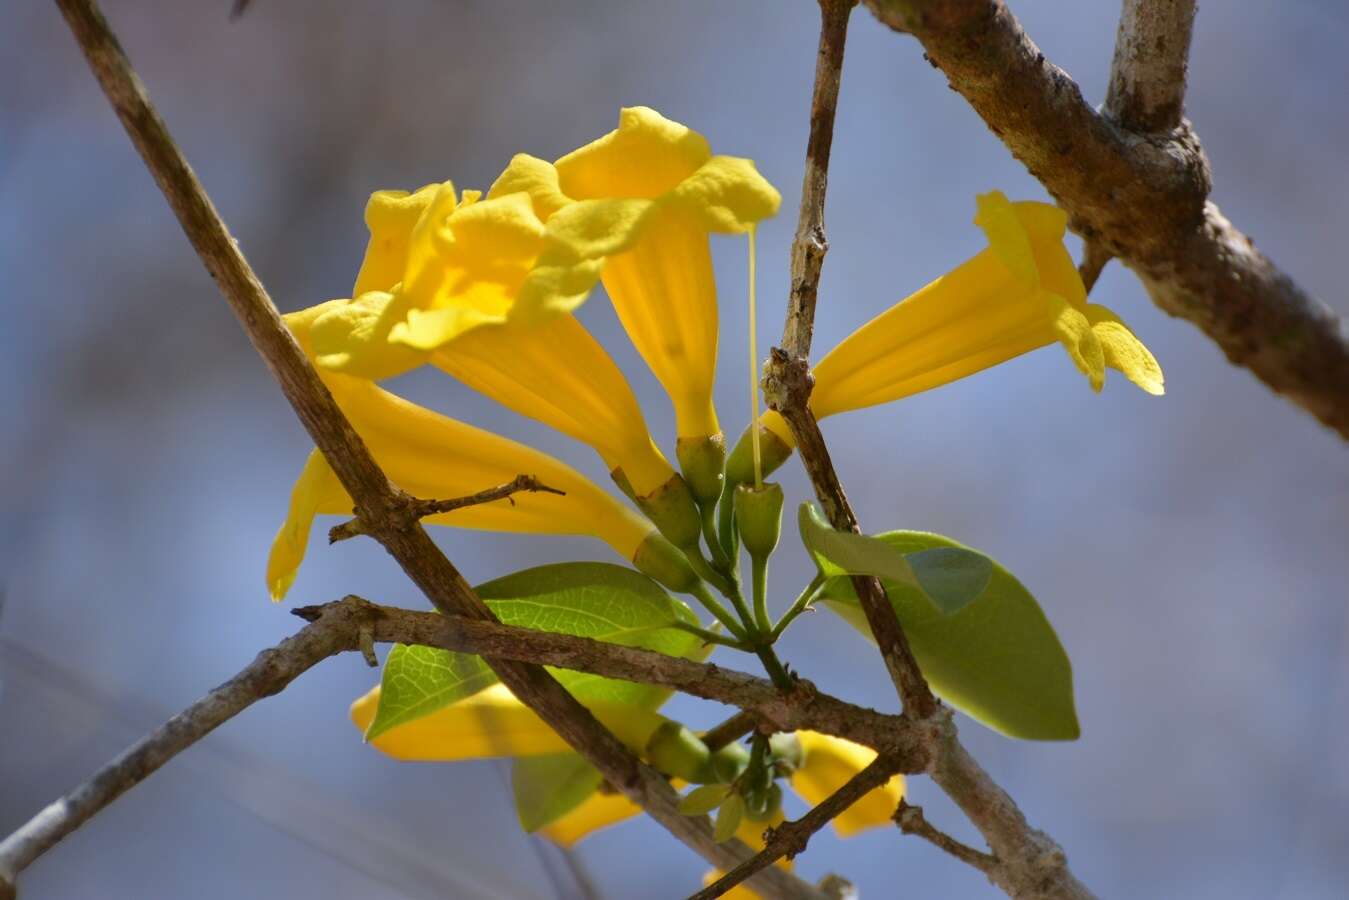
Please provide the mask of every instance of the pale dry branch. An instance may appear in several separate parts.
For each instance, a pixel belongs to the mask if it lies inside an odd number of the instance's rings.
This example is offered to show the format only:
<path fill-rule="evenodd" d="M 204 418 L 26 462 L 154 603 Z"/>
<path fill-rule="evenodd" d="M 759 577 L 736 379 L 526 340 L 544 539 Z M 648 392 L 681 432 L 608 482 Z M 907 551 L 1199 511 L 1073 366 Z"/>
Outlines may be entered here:
<path fill-rule="evenodd" d="M 496 618 L 408 511 L 412 499 L 389 482 L 308 361 L 160 119 L 125 54 L 93 0 L 56 0 L 97 80 L 194 247 L 319 450 L 353 500 L 356 515 L 390 553 L 430 602 L 440 611 L 492 622 Z M 492 666 L 504 684 L 604 775 L 611 784 L 715 866 L 730 868 L 751 854 L 739 843 L 718 844 L 705 817 L 686 817 L 677 812 L 678 797 L 664 777 L 638 759 L 541 667 L 497 660 Z M 818 897 L 820 893 L 796 877 L 769 870 L 755 883 L 761 892 L 775 897 Z"/>
<path fill-rule="evenodd" d="M 1212 177 L 1197 136 L 1171 99 L 1181 97 L 1183 79 L 1162 90 L 1156 71 L 1175 71 L 1176 55 L 1189 38 L 1173 35 L 1160 59 L 1138 68 L 1148 46 L 1133 41 L 1133 25 L 1121 24 L 1128 45 L 1116 52 L 1119 111 L 1147 126 L 1176 117 L 1176 125 L 1163 133 L 1137 131 L 1086 104 L 1075 81 L 1043 55 L 1002 0 L 863 0 L 880 21 L 920 40 L 927 58 L 1069 214 L 1071 227 L 1089 243 L 1097 243 L 1137 273 L 1157 306 L 1198 326 L 1230 359 L 1349 439 L 1349 334 L 1335 312 L 1300 287 L 1263 254 L 1208 201 Z M 1135 18 L 1150 30 L 1160 22 L 1189 23 L 1184 3 L 1176 2 L 1162 18 Z M 1154 5 L 1132 0 L 1126 8 Z"/>
<path fill-rule="evenodd" d="M 869 792 L 885 784 L 900 768 L 896 759 L 888 754 L 880 754 L 869 764 L 828 797 L 809 811 L 799 820 L 785 822 L 766 831 L 764 849 L 702 890 L 690 896 L 689 900 L 712 900 L 723 895 L 755 874 L 784 857 L 791 859 L 805 850 L 812 836 Z"/>
<path fill-rule="evenodd" d="M 481 655 L 489 659 L 544 664 L 620 679 L 660 685 L 743 708 L 725 727 L 740 732 L 742 723 L 763 721 L 786 732 L 803 728 L 835 735 L 878 749 L 900 771 L 913 773 L 924 770 L 941 735 L 918 727 L 900 717 L 883 715 L 815 691 L 809 682 L 801 681 L 790 695 L 781 693 L 768 680 L 711 665 L 580 637 L 526 629 L 471 618 L 382 607 L 353 596 L 336 602 L 293 610 L 310 624 L 292 637 L 263 652 L 241 672 L 131 746 L 78 787 L 43 810 L 0 844 L 0 895 L 12 888 L 17 875 L 53 846 L 168 761 L 259 700 L 279 693 L 294 679 L 327 657 L 361 650 L 366 641 L 419 645 Z"/>
<path fill-rule="evenodd" d="M 1180 125 L 1183 114 L 1190 46 L 1196 10 L 1196 0 L 1123 0 L 1105 107 L 1106 114 L 1131 131 L 1143 133 L 1164 133 Z"/>
<path fill-rule="evenodd" d="M 902 798 L 893 818 L 902 832 L 920 837 L 959 860 L 986 873 L 990 873 L 998 864 L 996 857 L 970 847 L 944 833 L 928 822 L 921 807 L 909 804 Z"/>

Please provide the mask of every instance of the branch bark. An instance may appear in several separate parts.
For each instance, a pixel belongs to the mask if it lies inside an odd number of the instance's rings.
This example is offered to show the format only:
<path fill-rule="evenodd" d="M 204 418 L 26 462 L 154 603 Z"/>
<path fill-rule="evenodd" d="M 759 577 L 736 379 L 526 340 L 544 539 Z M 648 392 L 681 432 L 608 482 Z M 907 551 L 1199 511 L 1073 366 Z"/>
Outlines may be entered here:
<path fill-rule="evenodd" d="M 909 804 L 902 798 L 894 817 L 895 822 L 903 833 L 918 836 L 959 860 L 986 873 L 990 873 L 998 864 L 996 857 L 974 849 L 958 841 L 931 825 L 927 820 L 921 807 Z"/>
<path fill-rule="evenodd" d="M 309 623 L 301 632 L 262 653 L 245 669 L 129 748 L 68 794 L 47 807 L 0 844 L 0 896 L 12 889 L 16 876 L 57 843 L 178 754 L 257 701 L 281 692 L 289 683 L 322 660 L 344 652 L 362 651 L 367 642 L 417 644 L 504 660 L 556 666 L 614 678 L 667 686 L 697 696 L 740 707 L 745 721 L 764 722 L 781 731 L 808 729 L 838 736 L 878 749 L 898 772 L 923 772 L 941 735 L 896 716 L 888 716 L 817 692 L 809 682 L 801 680 L 790 694 L 781 693 L 767 679 L 641 649 L 470 618 L 382 607 L 350 595 L 341 601 L 293 610 Z M 738 732 L 739 723 L 726 726 Z"/>
<path fill-rule="evenodd" d="M 1167 98 L 1179 97 L 1184 83 L 1175 79 L 1164 90 L 1153 73 L 1173 66 L 1182 41 L 1175 34 L 1161 60 L 1138 66 L 1147 44 L 1133 42 L 1116 52 L 1119 112 L 1148 127 L 1175 117 L 1176 125 L 1163 133 L 1135 132 L 1127 124 L 1088 106 L 1072 78 L 1044 57 L 1002 0 L 864 0 L 880 22 L 919 39 L 929 59 L 1070 216 L 1071 227 L 1089 243 L 1096 243 L 1134 270 L 1160 308 L 1193 323 L 1219 345 L 1232 363 L 1242 366 L 1345 438 L 1349 438 L 1349 333 L 1329 307 L 1306 292 L 1272 262 L 1207 199 L 1211 186 L 1209 166 L 1195 133 Z M 1164 18 L 1173 22 L 1185 22 L 1184 9 L 1175 9 Z M 1122 23 L 1125 37 L 1140 33 Z M 1149 31 L 1159 21 L 1144 15 Z"/>
<path fill-rule="evenodd" d="M 1124 0 L 1122 8 L 1105 107 L 1106 114 L 1128 130 L 1143 133 L 1166 133 L 1182 123 L 1190 44 L 1196 10 L 1195 0 Z"/>
<path fill-rule="evenodd" d="M 496 618 L 416 521 L 414 500 L 390 483 L 317 375 L 175 144 L 94 0 L 56 0 L 101 87 L 205 266 L 216 281 L 253 344 L 274 375 L 291 406 L 354 502 L 356 514 L 370 533 L 379 540 L 426 597 L 440 611 L 486 621 Z M 677 811 L 678 797 L 664 778 L 632 754 L 544 670 L 538 666 L 499 661 L 493 667 L 503 682 L 618 789 L 686 844 L 718 868 L 732 868 L 751 853 L 743 844 L 717 844 L 707 818 L 686 817 Z M 820 897 L 819 892 L 793 876 L 772 869 L 760 874 L 755 889 L 774 897 Z"/>

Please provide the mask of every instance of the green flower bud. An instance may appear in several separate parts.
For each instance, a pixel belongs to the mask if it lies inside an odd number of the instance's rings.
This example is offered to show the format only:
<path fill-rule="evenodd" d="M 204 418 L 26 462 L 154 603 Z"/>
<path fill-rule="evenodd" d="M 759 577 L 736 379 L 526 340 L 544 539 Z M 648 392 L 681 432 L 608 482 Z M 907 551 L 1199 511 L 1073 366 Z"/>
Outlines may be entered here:
<path fill-rule="evenodd" d="M 749 750 L 741 743 L 731 743 L 712 754 L 711 763 L 716 780 L 723 783 L 728 783 L 733 781 L 742 774 L 748 764 L 750 756 Z"/>
<path fill-rule="evenodd" d="M 773 817 L 782 806 L 783 792 L 779 784 L 773 782 L 764 790 L 754 792 L 746 797 L 746 815 L 751 821 L 760 822 L 767 821 Z"/>
<path fill-rule="evenodd" d="M 757 489 L 751 484 L 741 484 L 736 487 L 734 497 L 735 514 L 741 539 L 747 551 L 755 558 L 766 558 L 776 549 L 780 536 L 782 511 L 784 496 L 780 485 L 773 483 L 765 483 Z"/>
<path fill-rule="evenodd" d="M 653 766 L 663 773 L 694 783 L 706 783 L 714 781 L 710 750 L 694 732 L 677 722 L 664 722 L 652 735 L 645 748 L 645 756 Z"/>
<path fill-rule="evenodd" d="M 754 471 L 752 439 L 749 427 L 742 434 L 727 459 L 725 477 L 727 483 L 734 485 L 754 482 Z M 761 474 L 765 477 L 778 469 L 793 454 L 793 448 L 789 446 L 776 433 L 761 425 L 751 425 L 759 428 Z"/>
<path fill-rule="evenodd" d="M 702 527 L 700 514 L 688 485 L 680 475 L 674 473 L 669 480 L 648 495 L 636 498 L 636 503 L 671 543 L 680 548 L 697 547 Z"/>
<path fill-rule="evenodd" d="M 800 769 L 804 761 L 804 750 L 799 739 L 795 733 L 776 733 L 770 737 L 769 743 L 771 754 L 778 772 L 783 775 L 790 775 Z"/>
<path fill-rule="evenodd" d="M 701 506 L 716 501 L 722 493 L 726 458 L 726 448 L 724 436 L 718 433 L 710 436 L 678 439 L 676 445 L 676 454 L 684 477 L 693 495 Z"/>
<path fill-rule="evenodd" d="M 690 565 L 686 556 L 661 535 L 653 531 L 639 546 L 633 557 L 633 565 L 640 571 L 669 589 L 678 593 L 685 593 L 694 589 L 700 581 L 699 577 Z"/>

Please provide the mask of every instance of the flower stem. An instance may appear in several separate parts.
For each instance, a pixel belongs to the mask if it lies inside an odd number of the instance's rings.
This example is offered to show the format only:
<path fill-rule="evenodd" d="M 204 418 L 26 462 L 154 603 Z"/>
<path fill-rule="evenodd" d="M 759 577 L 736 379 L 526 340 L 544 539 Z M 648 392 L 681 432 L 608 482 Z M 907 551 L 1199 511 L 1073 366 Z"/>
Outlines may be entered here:
<path fill-rule="evenodd" d="M 756 652 L 775 686 L 782 690 L 791 691 L 794 686 L 793 680 L 785 667 L 778 658 L 771 644 L 763 643 L 756 648 Z"/>
<path fill-rule="evenodd" d="M 727 578 L 715 569 L 707 560 L 698 546 L 683 549 L 684 554 L 697 575 L 710 584 L 725 596 L 731 591 L 731 586 Z"/>
<path fill-rule="evenodd" d="M 757 426 L 760 414 L 759 407 L 759 369 L 757 349 L 757 320 L 755 283 L 756 279 L 756 227 L 752 224 L 748 230 L 748 328 L 749 376 L 752 416 L 750 426 L 754 467 L 754 483 L 756 488 L 762 487 L 762 469 L 759 430 Z"/>
<path fill-rule="evenodd" d="M 749 643 L 749 635 L 745 628 L 730 611 L 711 594 L 705 583 L 699 582 L 688 592 L 697 600 L 740 641 Z"/>
<path fill-rule="evenodd" d="M 767 555 L 752 555 L 751 560 L 752 584 L 755 620 L 758 632 L 767 637 L 771 643 L 773 639 L 773 627 L 769 616 L 767 604 L 767 574 L 769 558 Z"/>
<path fill-rule="evenodd" d="M 739 650 L 749 652 L 753 650 L 750 646 L 734 638 L 689 623 L 676 621 L 667 626 L 690 633 L 700 638 L 704 643 L 730 647 Z"/>
<path fill-rule="evenodd" d="M 703 536 L 711 555 L 712 566 L 734 580 L 736 574 L 718 536 L 716 520 L 717 510 L 717 505 L 715 501 L 710 501 L 700 507 Z"/>
<path fill-rule="evenodd" d="M 817 574 L 793 603 L 774 627 L 771 632 L 771 637 L 773 641 L 777 640 L 791 622 L 802 613 L 811 608 L 810 605 L 824 585 L 825 580 L 822 575 Z"/>

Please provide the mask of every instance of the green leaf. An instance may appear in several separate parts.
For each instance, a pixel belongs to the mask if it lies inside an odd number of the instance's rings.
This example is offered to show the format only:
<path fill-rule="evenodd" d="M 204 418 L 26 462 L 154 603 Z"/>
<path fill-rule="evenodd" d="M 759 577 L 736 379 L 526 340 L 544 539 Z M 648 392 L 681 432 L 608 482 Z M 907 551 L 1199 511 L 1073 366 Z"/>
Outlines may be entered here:
<path fill-rule="evenodd" d="M 396 644 L 387 656 L 382 674 L 380 702 L 365 735 L 365 740 L 373 740 L 393 728 L 426 715 L 485 689 L 497 681 L 497 677 L 480 657 L 426 647 Z"/>
<path fill-rule="evenodd" d="M 531 833 L 550 824 L 579 806 L 599 789 L 603 779 L 600 773 L 577 753 L 561 754 L 516 758 L 512 765 L 512 787 L 517 815 L 524 831 Z"/>
<path fill-rule="evenodd" d="M 745 803 L 739 794 L 731 793 L 720 806 L 714 825 L 714 838 L 717 843 L 723 843 L 731 839 L 735 834 L 743 818 L 745 810 Z"/>
<path fill-rule="evenodd" d="M 477 593 L 505 624 L 592 638 L 684 657 L 705 652 L 699 637 L 667 626 L 673 622 L 699 623 L 692 611 L 645 575 L 615 564 L 574 562 L 532 568 L 477 586 Z M 432 648 L 395 645 L 384 666 L 379 707 L 365 737 L 369 741 L 397 726 L 442 709 L 496 683 L 496 676 L 480 657 Z M 653 710 L 669 697 L 670 691 L 659 686 L 637 684 L 560 669 L 549 669 L 581 702 L 629 705 Z"/>
<path fill-rule="evenodd" d="M 1033 596 L 1005 568 L 991 560 L 991 576 L 980 596 L 950 616 L 935 610 L 912 585 L 881 576 L 888 595 L 923 672 L 935 692 L 954 707 L 995 730 L 1015 738 L 1043 740 L 1073 740 L 1081 734 L 1074 706 L 1071 664 L 1058 638 Z M 849 578 L 831 576 L 822 592 L 826 605 L 868 637 L 871 633 Z M 937 549 L 968 549 L 947 537 L 923 532 L 897 531 L 878 535 L 875 539 L 913 559 L 913 555 Z"/>
<path fill-rule="evenodd" d="M 475 589 L 505 624 L 584 637 L 685 657 L 703 652 L 701 639 L 687 632 L 666 626 L 675 621 L 698 625 L 697 617 L 686 604 L 672 597 L 657 582 L 632 569 L 607 563 L 573 562 L 532 568 L 485 583 Z M 604 702 L 656 708 L 672 693 L 661 686 L 643 685 L 560 669 L 549 669 L 581 702 Z"/>
<path fill-rule="evenodd" d="M 688 816 L 704 815 L 719 807 L 727 797 L 731 789 L 730 784 L 712 784 L 695 788 L 682 798 L 678 807 L 679 812 Z"/>
<path fill-rule="evenodd" d="M 954 614 L 979 597 L 988 585 L 993 569 L 992 561 L 982 554 L 961 546 L 931 548 L 917 551 L 902 551 L 875 537 L 835 530 L 823 520 L 813 504 L 805 503 L 800 506 L 798 518 L 803 543 L 824 575 L 873 575 L 915 588 L 943 614 Z"/>

